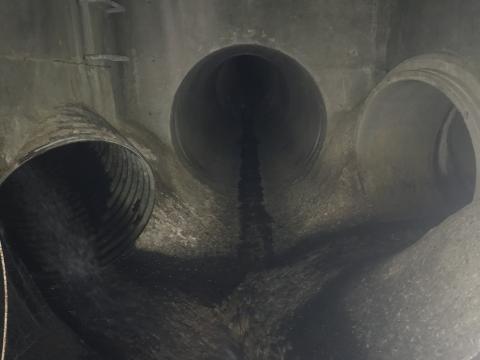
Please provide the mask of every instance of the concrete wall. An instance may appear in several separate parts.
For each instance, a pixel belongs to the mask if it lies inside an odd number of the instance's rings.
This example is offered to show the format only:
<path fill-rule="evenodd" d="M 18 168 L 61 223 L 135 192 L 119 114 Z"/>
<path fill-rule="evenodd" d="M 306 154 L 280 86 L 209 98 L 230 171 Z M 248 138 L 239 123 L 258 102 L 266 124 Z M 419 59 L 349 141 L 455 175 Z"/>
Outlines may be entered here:
<path fill-rule="evenodd" d="M 83 59 L 87 51 L 95 51 L 103 46 L 103 38 L 108 25 L 101 9 L 92 9 L 91 19 L 96 29 L 92 32 L 88 32 L 83 20 L 81 7 L 76 0 L 15 1 L 1 0 L 0 25 L 0 152 L 6 156 L 14 156 L 32 125 L 40 123 L 46 115 L 54 111 L 56 107 L 69 103 L 79 103 L 87 106 L 115 122 L 116 114 L 115 95 L 112 88 L 111 77 L 111 68 L 105 63 L 88 63 Z"/>
<path fill-rule="evenodd" d="M 480 40 L 480 25 L 477 20 L 480 13 L 480 4 L 473 0 L 458 1 L 444 0 L 426 0 L 422 1 L 408 0 L 397 1 L 392 19 L 391 33 L 388 45 L 387 65 L 389 70 L 402 61 L 410 57 L 422 54 L 443 52 L 456 55 L 471 63 L 472 67 L 480 70 L 480 48 L 478 44 Z"/>
<path fill-rule="evenodd" d="M 349 0 L 334 1 L 228 1 L 204 0 L 198 1 L 140 0 L 127 3 L 127 20 L 121 25 L 124 41 L 123 46 L 132 60 L 128 72 L 127 93 L 130 106 L 129 117 L 137 119 L 146 128 L 168 143 L 170 113 L 173 97 L 180 83 L 191 68 L 204 57 L 215 50 L 232 45 L 249 43 L 262 45 L 283 51 L 299 61 L 314 75 L 325 98 L 330 115 L 353 108 L 364 98 L 375 82 L 375 77 L 382 55 L 381 46 L 376 45 L 383 37 L 382 23 L 378 21 L 379 12 L 385 6 L 374 0 L 353 1 Z"/>

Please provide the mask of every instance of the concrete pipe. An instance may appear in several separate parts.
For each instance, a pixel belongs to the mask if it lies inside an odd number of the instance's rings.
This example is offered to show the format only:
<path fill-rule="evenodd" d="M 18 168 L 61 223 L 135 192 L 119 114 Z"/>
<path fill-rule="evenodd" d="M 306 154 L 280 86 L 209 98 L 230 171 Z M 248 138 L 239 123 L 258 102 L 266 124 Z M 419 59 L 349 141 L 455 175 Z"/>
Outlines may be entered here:
<path fill-rule="evenodd" d="M 371 206 L 375 218 L 385 221 L 449 215 L 472 201 L 478 194 L 480 147 L 480 110 L 479 105 L 480 84 L 464 65 L 454 58 L 446 55 L 427 55 L 406 61 L 391 72 L 372 93 L 367 100 L 359 123 L 357 135 L 357 154 L 363 187 L 371 201 Z"/>
<path fill-rule="evenodd" d="M 259 145 L 258 151 L 264 179 L 274 187 L 280 188 L 307 174 L 321 147 L 326 125 L 325 108 L 321 94 L 314 80 L 304 67 L 286 54 L 269 48 L 255 45 L 240 45 L 219 50 L 204 58 L 187 74 L 176 94 L 172 111 L 172 137 L 177 150 L 183 162 L 197 177 L 216 189 L 224 190 L 236 185 L 240 164 L 240 143 L 242 134 L 241 115 L 243 106 L 254 115 L 254 126 Z"/>

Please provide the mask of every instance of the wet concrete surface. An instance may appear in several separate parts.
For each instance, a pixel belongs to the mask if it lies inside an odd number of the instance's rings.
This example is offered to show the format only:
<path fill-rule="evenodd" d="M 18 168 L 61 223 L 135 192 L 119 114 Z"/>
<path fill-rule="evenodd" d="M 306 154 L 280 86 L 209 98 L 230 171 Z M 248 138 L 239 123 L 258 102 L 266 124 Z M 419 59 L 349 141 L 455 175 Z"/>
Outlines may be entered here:
<path fill-rule="evenodd" d="M 240 233 L 239 240 L 240 244 L 239 251 L 239 257 L 242 268 L 249 271 L 262 269 L 269 266 L 273 258 L 273 247 L 272 218 L 265 209 L 262 180 L 258 150 L 258 139 L 255 133 L 255 116 L 243 111 L 242 116 L 242 125 L 243 130 L 241 144 L 241 159 L 240 180 L 238 186 Z"/>

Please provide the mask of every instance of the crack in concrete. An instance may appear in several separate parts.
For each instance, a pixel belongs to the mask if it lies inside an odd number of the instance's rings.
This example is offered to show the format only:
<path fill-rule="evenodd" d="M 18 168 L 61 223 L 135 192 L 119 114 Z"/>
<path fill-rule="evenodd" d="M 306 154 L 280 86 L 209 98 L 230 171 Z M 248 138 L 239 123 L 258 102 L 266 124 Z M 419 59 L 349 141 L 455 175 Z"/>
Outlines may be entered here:
<path fill-rule="evenodd" d="M 36 57 L 32 57 L 27 55 L 23 56 L 13 55 L 0 55 L 0 60 L 17 61 L 29 62 L 50 63 L 57 63 L 76 66 L 82 66 L 95 68 L 110 69 L 110 66 L 106 65 L 93 64 L 76 60 L 70 59 L 42 58 Z"/>

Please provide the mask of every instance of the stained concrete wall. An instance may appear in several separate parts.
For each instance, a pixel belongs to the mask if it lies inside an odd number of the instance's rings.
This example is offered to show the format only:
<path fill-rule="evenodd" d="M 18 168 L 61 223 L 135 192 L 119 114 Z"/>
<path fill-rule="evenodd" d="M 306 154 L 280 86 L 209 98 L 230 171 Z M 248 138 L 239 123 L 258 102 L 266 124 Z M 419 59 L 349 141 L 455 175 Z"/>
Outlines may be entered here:
<path fill-rule="evenodd" d="M 204 57 L 214 51 L 225 47 L 240 44 L 257 44 L 277 49 L 290 55 L 306 67 L 315 77 L 324 96 L 330 116 L 353 108 L 364 98 L 375 82 L 377 73 L 383 62 L 382 43 L 384 36 L 384 13 L 385 3 L 374 0 L 353 1 L 349 0 L 332 1 L 221 1 L 209 0 L 193 1 L 144 0 L 127 2 L 126 21 L 121 24 L 124 51 L 131 57 L 131 65 L 128 70 L 127 92 L 129 101 L 129 116 L 136 119 L 165 142 L 169 144 L 169 122 L 173 97 L 181 82 L 191 68 Z"/>
<path fill-rule="evenodd" d="M 1 0 L 0 23 L 0 152 L 4 157 L 13 156 L 22 145 L 32 127 L 41 123 L 47 114 L 54 112 L 56 107 L 69 103 L 78 103 L 89 107 L 114 122 L 117 116 L 116 101 L 111 79 L 112 69 L 107 63 L 89 63 L 84 60 L 87 51 L 100 51 L 104 43 L 110 43 L 107 39 L 109 24 L 101 9 L 92 9 L 90 18 L 94 32 L 88 32 L 80 4 L 74 0 L 53 0 L 37 1 L 21 0 L 15 1 Z"/>

